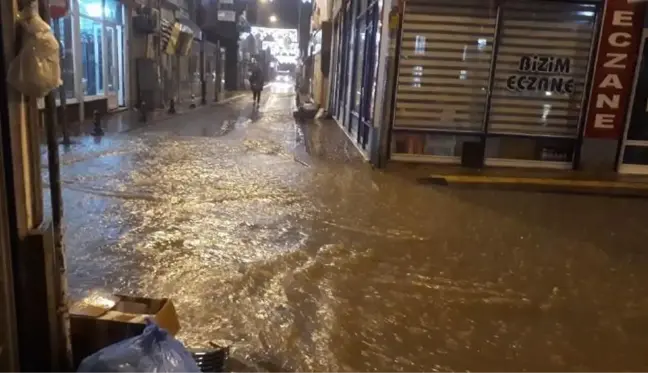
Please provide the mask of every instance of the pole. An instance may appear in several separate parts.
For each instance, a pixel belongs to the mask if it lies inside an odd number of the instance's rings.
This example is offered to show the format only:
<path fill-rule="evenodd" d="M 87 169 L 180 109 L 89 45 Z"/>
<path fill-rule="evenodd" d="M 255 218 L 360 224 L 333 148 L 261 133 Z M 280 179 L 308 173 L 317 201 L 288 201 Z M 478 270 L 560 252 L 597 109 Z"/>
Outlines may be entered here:
<path fill-rule="evenodd" d="M 207 101 L 206 94 L 206 89 L 205 66 L 205 45 L 206 43 L 204 33 L 200 42 L 200 61 L 199 65 L 200 71 L 201 93 L 201 105 L 206 105 Z"/>
<path fill-rule="evenodd" d="M 66 100 L 65 81 L 65 77 L 63 77 L 61 86 L 58 88 L 59 93 L 60 107 L 61 113 L 60 117 L 61 121 L 60 126 L 63 138 L 63 145 L 67 147 L 71 145 L 68 129 L 67 117 Z M 62 33 L 61 26 L 59 20 L 55 20 L 54 25 L 54 31 L 56 38 L 60 43 Z M 63 72 L 64 71 L 65 49 L 61 48 L 60 64 Z"/>
<path fill-rule="evenodd" d="M 13 167 L 10 142 L 5 131 L 10 131 L 9 124 L 11 120 L 9 112 L 8 86 L 5 84 L 0 87 L 0 123 L 2 127 L 0 131 L 0 142 L 3 146 L 0 150 L 0 331 L 0 344 L 3 350 L 0 354 L 0 371 L 19 371 L 19 345 L 14 278 L 12 250 L 15 245 L 17 230 L 15 226 L 15 210 L 12 205 L 16 203 L 16 196 L 14 190 L 12 178 L 5 175 L 12 175 Z M 0 78 L 4 83 L 7 78 L 5 61 L 6 51 L 2 25 L 0 25 Z M 13 9 L 6 3 L 0 3 L 0 22 L 4 23 L 4 27 L 12 27 L 15 25 L 3 20 L 14 18 Z"/>
<path fill-rule="evenodd" d="M 57 344 L 54 353 L 58 366 L 53 368 L 63 371 L 72 370 L 72 356 L 69 317 L 67 306 L 67 280 L 65 270 L 65 258 L 62 240 L 62 224 L 63 208 L 60 175 L 59 150 L 56 133 L 57 121 L 55 95 L 53 91 L 45 95 L 45 121 L 48 156 L 49 180 L 51 196 L 52 218 L 54 245 L 53 260 L 59 273 L 52 273 L 53 290 L 50 295 L 54 297 L 53 301 L 57 306 L 56 324 L 55 328 L 57 332 L 55 336 Z M 39 12 L 41 17 L 45 23 L 49 24 L 51 20 L 49 6 L 49 0 L 38 0 Z"/>

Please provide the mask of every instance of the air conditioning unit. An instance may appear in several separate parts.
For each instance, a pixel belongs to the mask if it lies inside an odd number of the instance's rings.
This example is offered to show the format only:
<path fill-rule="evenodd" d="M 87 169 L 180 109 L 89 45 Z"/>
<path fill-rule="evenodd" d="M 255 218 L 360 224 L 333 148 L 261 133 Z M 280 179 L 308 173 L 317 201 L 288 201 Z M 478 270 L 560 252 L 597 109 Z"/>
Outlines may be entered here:
<path fill-rule="evenodd" d="M 143 7 L 137 10 L 137 14 L 132 17 L 132 25 L 135 32 L 143 34 L 150 34 L 159 32 L 160 28 L 160 15 L 158 10 L 150 7 Z"/>

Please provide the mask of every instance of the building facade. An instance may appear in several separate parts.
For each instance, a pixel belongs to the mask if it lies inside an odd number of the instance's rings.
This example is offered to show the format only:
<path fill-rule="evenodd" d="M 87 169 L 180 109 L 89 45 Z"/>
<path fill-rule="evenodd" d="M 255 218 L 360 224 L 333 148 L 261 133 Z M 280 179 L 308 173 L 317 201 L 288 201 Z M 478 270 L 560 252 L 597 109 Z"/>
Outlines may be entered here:
<path fill-rule="evenodd" d="M 90 116 L 94 110 L 107 111 L 127 106 L 131 95 L 130 88 L 128 63 L 129 59 L 129 26 L 130 14 L 129 7 L 119 0 L 71 0 L 69 12 L 65 17 L 52 20 L 51 25 L 63 51 L 61 63 L 63 84 L 68 110 L 68 117 L 73 120 Z M 43 101 L 39 100 L 38 107 L 43 108 Z"/>
<path fill-rule="evenodd" d="M 75 122 L 92 117 L 94 110 L 103 113 L 125 108 L 139 107 L 144 103 L 150 109 L 169 107 L 171 100 L 180 105 L 200 104 L 221 99 L 226 85 L 226 54 L 230 54 L 229 69 L 236 72 L 238 59 L 236 58 L 239 23 L 223 16 L 220 21 L 206 20 L 205 10 L 214 11 L 216 15 L 227 11 L 220 9 L 228 6 L 240 16 L 243 12 L 234 7 L 234 2 L 204 4 L 197 0 L 70 0 L 69 12 L 62 18 L 53 20 L 51 24 L 63 52 L 61 61 L 63 88 L 65 92 L 68 122 Z M 210 29 L 218 28 L 222 32 L 206 34 L 198 24 L 198 17 Z M 231 91 L 237 89 L 239 81 L 236 73 L 229 81 Z M 41 110 L 44 106 L 42 98 L 38 104 Z"/>
<path fill-rule="evenodd" d="M 328 110 L 347 133 L 364 156 L 368 159 L 372 141 L 372 137 L 377 119 L 374 113 L 378 85 L 377 80 L 380 53 L 381 27 L 381 15 L 383 4 L 382 0 L 361 0 L 351 1 L 333 0 L 332 5 L 332 38 L 333 42 L 330 81 L 330 98 L 328 102 Z"/>
<path fill-rule="evenodd" d="M 638 126 L 641 114 L 625 115 L 632 102 L 642 101 L 640 84 L 631 102 L 633 81 L 641 81 L 641 68 L 634 74 L 642 39 L 644 4 L 629 4 L 625 1 L 517 0 L 387 0 L 383 1 L 351 0 L 333 6 L 334 38 L 330 111 L 367 157 L 379 166 L 388 161 L 422 162 L 500 166 L 629 171 L 637 168 L 624 165 L 644 155 L 641 130 L 633 130 L 632 123 Z"/>

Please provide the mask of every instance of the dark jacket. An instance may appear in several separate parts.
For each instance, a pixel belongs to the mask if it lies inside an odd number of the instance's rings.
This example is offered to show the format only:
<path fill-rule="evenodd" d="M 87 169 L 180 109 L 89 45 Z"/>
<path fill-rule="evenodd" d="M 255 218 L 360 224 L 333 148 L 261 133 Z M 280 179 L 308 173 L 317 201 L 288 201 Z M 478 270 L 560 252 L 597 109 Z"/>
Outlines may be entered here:
<path fill-rule="evenodd" d="M 260 68 L 256 67 L 252 71 L 249 79 L 251 88 L 253 90 L 262 90 L 264 83 L 263 73 L 262 72 Z"/>

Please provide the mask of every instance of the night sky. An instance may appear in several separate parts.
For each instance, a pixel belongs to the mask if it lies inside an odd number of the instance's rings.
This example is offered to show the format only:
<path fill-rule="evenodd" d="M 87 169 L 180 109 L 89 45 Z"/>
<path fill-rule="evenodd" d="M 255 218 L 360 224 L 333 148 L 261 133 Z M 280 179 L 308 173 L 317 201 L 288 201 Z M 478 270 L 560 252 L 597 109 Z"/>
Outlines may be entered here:
<path fill-rule="evenodd" d="M 247 14 L 250 24 L 258 26 L 270 27 L 293 28 L 297 28 L 298 22 L 298 4 L 300 4 L 301 0 L 271 0 L 266 0 L 263 2 L 260 0 L 249 0 L 248 10 Z M 277 17 L 278 21 L 273 24 L 269 22 L 269 17 L 274 14 Z"/>

